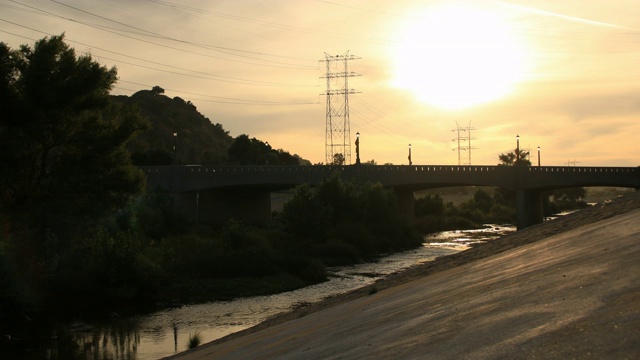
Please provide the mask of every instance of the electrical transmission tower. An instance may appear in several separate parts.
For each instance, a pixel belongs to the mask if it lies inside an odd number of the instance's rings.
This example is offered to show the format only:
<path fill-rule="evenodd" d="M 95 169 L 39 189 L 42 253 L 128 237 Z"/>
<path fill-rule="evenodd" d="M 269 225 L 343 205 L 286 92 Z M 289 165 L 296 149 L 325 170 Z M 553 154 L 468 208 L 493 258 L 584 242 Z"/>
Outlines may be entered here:
<path fill-rule="evenodd" d="M 319 61 L 326 63 L 326 75 L 320 78 L 326 78 L 326 92 L 321 95 L 326 95 L 326 125 L 325 148 L 325 164 L 331 164 L 336 162 L 342 162 L 345 164 L 351 164 L 351 147 L 349 113 L 349 94 L 354 94 L 359 92 L 349 88 L 348 79 L 355 76 L 360 76 L 360 74 L 348 71 L 348 62 L 352 60 L 362 59 L 351 54 L 350 56 L 348 51 L 341 55 L 330 55 L 325 52 L 325 59 Z M 332 72 L 333 67 L 336 71 Z"/>
<path fill-rule="evenodd" d="M 457 150 L 458 158 L 458 165 L 471 165 L 471 150 L 476 148 L 471 145 L 471 140 L 477 140 L 471 136 L 472 130 L 476 130 L 475 128 L 471 127 L 470 122 L 467 127 L 461 127 L 456 121 L 457 128 L 451 131 L 456 132 L 457 138 L 451 140 L 457 143 L 457 147 L 451 150 Z M 465 157 L 463 163 L 463 156 Z"/>

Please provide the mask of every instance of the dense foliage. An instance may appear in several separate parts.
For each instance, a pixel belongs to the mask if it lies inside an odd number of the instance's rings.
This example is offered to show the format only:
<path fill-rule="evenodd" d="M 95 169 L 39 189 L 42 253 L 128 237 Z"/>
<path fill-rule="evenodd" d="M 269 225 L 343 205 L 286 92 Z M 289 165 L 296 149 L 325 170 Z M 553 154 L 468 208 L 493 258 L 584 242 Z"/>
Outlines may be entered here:
<path fill-rule="evenodd" d="M 303 160 L 297 155 L 293 155 L 281 149 L 274 149 L 267 143 L 254 138 L 250 138 L 245 133 L 235 138 L 228 150 L 228 160 L 230 165 L 297 165 L 308 164 L 308 161 Z"/>
<path fill-rule="evenodd" d="M 479 228 L 484 224 L 493 223 L 497 224 L 506 223 L 512 223 L 515 219 L 515 209 L 501 202 L 500 198 L 496 197 L 497 192 L 492 195 L 484 189 L 477 189 L 472 199 L 455 206 L 451 203 L 445 203 L 441 195 L 437 193 L 433 194 L 428 194 L 415 200 L 415 205 L 416 225 L 421 231 L 426 233 L 446 230 Z"/>
<path fill-rule="evenodd" d="M 117 79 L 115 68 L 108 69 L 95 62 L 88 55 L 76 56 L 75 52 L 65 44 L 63 35 L 37 41 L 33 48 L 25 45 L 18 50 L 12 50 L 5 43 L 0 43 L 0 160 L 0 219 L 3 231 L 0 245 L 2 269 L 0 299 L 4 304 L 26 300 L 46 300 L 65 261 L 79 240 L 90 234 L 114 211 L 126 205 L 133 197 L 144 189 L 145 175 L 131 164 L 125 145 L 137 133 L 148 126 L 136 111 L 110 103 L 109 92 Z"/>
<path fill-rule="evenodd" d="M 284 229 L 295 242 L 290 245 L 300 253 L 318 258 L 328 265 L 335 265 L 368 259 L 377 254 L 406 249 L 420 245 L 421 239 L 415 235 L 410 227 L 396 209 L 396 199 L 391 190 L 385 189 L 379 184 L 358 184 L 346 182 L 335 176 L 325 180 L 316 190 L 304 185 L 297 188 L 292 199 L 284 207 L 281 219 Z"/>

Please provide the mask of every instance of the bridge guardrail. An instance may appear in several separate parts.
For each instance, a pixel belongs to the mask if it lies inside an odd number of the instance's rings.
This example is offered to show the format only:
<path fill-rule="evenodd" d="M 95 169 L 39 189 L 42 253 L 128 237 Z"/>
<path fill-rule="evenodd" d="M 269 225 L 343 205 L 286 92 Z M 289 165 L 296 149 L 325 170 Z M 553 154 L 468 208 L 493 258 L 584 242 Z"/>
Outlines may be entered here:
<path fill-rule="evenodd" d="M 636 172 L 640 173 L 640 168 L 620 167 L 574 167 L 576 166 L 566 167 L 547 166 L 541 167 L 533 166 L 529 166 L 525 168 L 527 168 L 529 172 L 562 172 L 585 173 L 636 173 Z"/>
<path fill-rule="evenodd" d="M 198 174 L 207 173 L 219 175 L 223 174 L 272 173 L 276 174 L 291 173 L 308 173 L 315 174 L 324 173 L 357 171 L 361 173 L 384 172 L 410 172 L 414 173 L 429 172 L 489 172 L 499 170 L 505 170 L 504 166 L 426 165 L 390 165 L 374 166 L 370 165 L 332 166 L 328 165 L 298 166 L 294 165 L 288 166 L 269 165 L 257 166 L 209 166 L 177 165 L 175 166 L 144 166 L 140 167 L 146 174 L 157 173 L 165 173 L 169 171 L 175 171 L 184 174 Z M 525 166 L 526 171 L 533 173 L 640 173 L 640 167 L 595 167 L 555 166 Z"/>
<path fill-rule="evenodd" d="M 214 174 L 245 173 L 249 172 L 262 173 L 291 173 L 295 172 L 308 173 L 329 173 L 337 171 L 352 171 L 357 170 L 361 172 L 397 172 L 401 171 L 418 172 L 480 172 L 491 171 L 503 167 L 497 166 L 470 166 L 448 165 L 383 165 L 379 166 L 365 165 L 358 166 L 352 165 L 339 166 L 331 165 L 327 165 L 299 166 L 295 165 L 287 166 L 271 165 L 253 166 L 210 166 L 180 165 L 170 166 L 144 166 L 140 167 L 146 173 L 157 173 L 161 171 L 165 171 L 169 168 L 173 168 L 184 173 L 209 173 Z"/>
<path fill-rule="evenodd" d="M 253 166 L 217 166 L 183 165 L 179 166 L 150 166 L 141 168 L 147 175 L 151 185 L 180 190 L 234 186 L 292 186 L 303 183 L 316 184 L 337 171 L 346 177 L 359 178 L 370 181 L 379 182 L 386 186 L 413 188 L 420 188 L 452 186 L 495 186 L 526 189 L 549 189 L 565 187 L 590 186 L 616 186 L 640 188 L 640 167 L 600 167 L 524 166 L 520 167 L 506 166 L 438 165 L 383 165 L 379 166 L 363 165 L 337 166 L 333 165 L 321 166 L 281 166 L 275 165 Z"/>

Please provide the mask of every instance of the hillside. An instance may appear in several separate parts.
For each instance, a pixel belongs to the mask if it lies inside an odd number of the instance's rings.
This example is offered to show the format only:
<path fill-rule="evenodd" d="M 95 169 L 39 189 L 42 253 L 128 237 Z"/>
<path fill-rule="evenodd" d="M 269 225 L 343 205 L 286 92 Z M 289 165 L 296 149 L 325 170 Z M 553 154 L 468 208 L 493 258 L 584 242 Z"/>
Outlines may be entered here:
<path fill-rule="evenodd" d="M 147 118 L 151 125 L 150 129 L 140 135 L 128 145 L 135 165 L 167 165 L 172 163 L 174 158 L 176 163 L 181 164 L 201 163 L 210 164 L 226 164 L 227 151 L 233 142 L 232 138 L 220 123 L 213 124 L 210 120 L 199 113 L 194 105 L 178 97 L 170 98 L 162 94 L 162 88 L 155 87 L 154 90 L 141 90 L 130 96 L 113 96 L 114 101 L 129 105 L 134 104 L 138 106 L 143 116 Z"/>
<path fill-rule="evenodd" d="M 281 149 L 277 150 L 269 148 L 269 144 L 243 134 L 233 139 L 220 123 L 215 123 L 197 111 L 195 105 L 179 97 L 170 98 L 164 95 L 164 90 L 158 86 L 150 90 L 141 90 L 130 96 L 113 96 L 112 100 L 123 105 L 134 105 L 138 107 L 142 115 L 150 121 L 150 129 L 140 134 L 128 145 L 134 164 L 141 165 L 199 164 L 212 165 L 241 164 L 261 164 L 260 159 L 255 157 L 256 148 L 264 148 L 265 158 L 272 159 L 269 164 L 302 164 L 310 163 Z"/>

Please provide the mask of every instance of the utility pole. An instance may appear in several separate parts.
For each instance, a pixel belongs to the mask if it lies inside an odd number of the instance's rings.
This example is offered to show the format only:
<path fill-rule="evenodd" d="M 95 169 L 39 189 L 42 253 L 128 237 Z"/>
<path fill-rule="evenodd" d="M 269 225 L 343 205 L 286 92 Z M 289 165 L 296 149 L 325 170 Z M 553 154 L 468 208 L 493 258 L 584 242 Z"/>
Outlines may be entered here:
<path fill-rule="evenodd" d="M 462 127 L 456 122 L 457 128 L 452 130 L 452 132 L 456 132 L 457 137 L 451 140 L 457 143 L 457 147 L 451 150 L 457 151 L 458 157 L 458 165 L 471 165 L 471 150 L 476 148 L 471 145 L 471 140 L 476 140 L 476 138 L 473 138 L 471 134 L 472 130 L 477 130 L 471 126 L 471 121 L 467 127 Z M 463 153 L 465 158 L 463 163 Z"/>
<path fill-rule="evenodd" d="M 348 63 L 352 60 L 357 60 L 362 58 L 350 55 L 348 51 L 341 55 L 331 55 L 325 52 L 325 59 L 319 61 L 326 63 L 326 75 L 320 78 L 326 78 L 326 92 L 322 94 L 326 96 L 326 122 L 325 145 L 325 164 L 332 164 L 334 161 L 334 157 L 339 154 L 343 156 L 345 164 L 351 164 L 351 146 L 349 112 L 349 94 L 355 94 L 359 92 L 349 88 L 348 78 L 362 75 L 348 71 Z M 338 71 L 332 72 L 332 65 Z"/>

